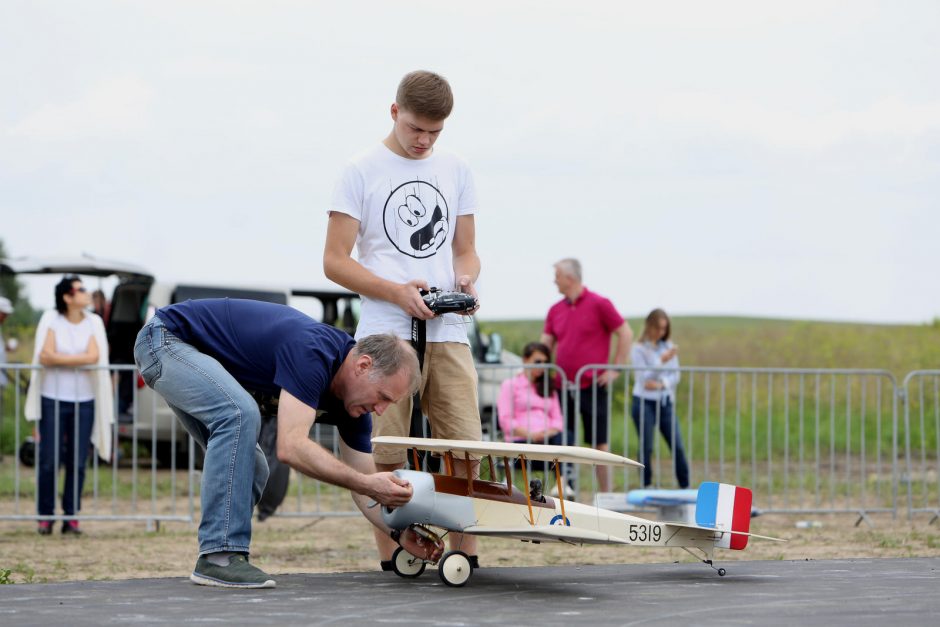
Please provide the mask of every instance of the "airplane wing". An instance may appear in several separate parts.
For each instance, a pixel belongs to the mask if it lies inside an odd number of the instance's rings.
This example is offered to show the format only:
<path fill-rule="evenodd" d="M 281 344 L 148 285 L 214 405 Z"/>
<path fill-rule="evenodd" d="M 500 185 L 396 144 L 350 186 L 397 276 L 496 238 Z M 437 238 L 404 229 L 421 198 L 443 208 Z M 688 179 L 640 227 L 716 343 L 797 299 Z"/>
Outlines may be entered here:
<path fill-rule="evenodd" d="M 439 453 L 451 452 L 458 460 L 466 455 L 477 456 L 493 455 L 499 457 L 525 458 L 529 460 L 549 461 L 643 468 L 642 464 L 628 458 L 607 452 L 585 447 L 499 442 L 487 442 L 387 436 L 380 436 L 372 439 L 372 443 L 407 449 L 415 448 L 422 450 Z"/>
<path fill-rule="evenodd" d="M 519 540 L 565 542 L 571 544 L 629 544 L 627 540 L 608 534 L 591 530 L 559 525 L 527 525 L 518 527 L 499 527 L 471 526 L 463 529 L 463 533 L 481 536 L 510 538 Z"/>

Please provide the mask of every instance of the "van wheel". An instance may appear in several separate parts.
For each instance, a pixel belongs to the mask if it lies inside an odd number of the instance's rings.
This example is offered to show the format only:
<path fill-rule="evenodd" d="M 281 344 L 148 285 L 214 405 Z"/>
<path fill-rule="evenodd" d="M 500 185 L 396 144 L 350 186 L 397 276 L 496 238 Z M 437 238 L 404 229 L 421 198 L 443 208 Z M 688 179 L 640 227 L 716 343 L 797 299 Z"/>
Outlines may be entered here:
<path fill-rule="evenodd" d="M 36 450 L 35 441 L 33 437 L 29 436 L 21 444 L 18 451 L 18 458 L 23 465 L 27 467 L 34 467 Z"/>

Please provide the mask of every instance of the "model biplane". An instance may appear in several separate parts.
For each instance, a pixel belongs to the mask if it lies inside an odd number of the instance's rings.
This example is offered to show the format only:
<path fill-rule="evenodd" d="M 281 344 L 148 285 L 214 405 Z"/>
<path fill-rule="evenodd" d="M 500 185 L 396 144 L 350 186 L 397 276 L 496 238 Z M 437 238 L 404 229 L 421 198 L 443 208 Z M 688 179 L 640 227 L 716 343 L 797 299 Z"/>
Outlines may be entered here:
<path fill-rule="evenodd" d="M 726 569 L 713 566 L 714 548 L 743 550 L 750 537 L 783 541 L 749 533 L 752 495 L 748 488 L 711 482 L 702 483 L 698 491 L 695 524 L 652 520 L 565 500 L 560 467 L 561 463 L 600 464 L 618 467 L 643 467 L 638 462 L 611 453 L 583 447 L 431 439 L 383 436 L 372 439 L 374 443 L 412 450 L 417 468 L 419 449 L 442 456 L 442 473 L 432 473 L 414 470 L 396 470 L 395 474 L 411 483 L 414 491 L 411 501 L 404 506 L 392 509 L 382 506 L 383 519 L 390 528 L 401 530 L 410 528 L 423 537 L 437 543 L 449 532 L 516 539 L 536 543 L 552 541 L 573 544 L 610 544 L 682 548 L 724 576 Z M 473 571 L 468 556 L 459 550 L 443 553 L 438 565 L 440 578 L 449 586 L 463 586 L 469 579 Z M 541 480 L 528 480 L 526 461 L 542 461 L 553 465 L 558 498 L 543 494 Z M 392 559 L 395 572 L 402 577 L 416 577 L 423 573 L 428 562 L 398 548 Z M 497 476 L 494 459 L 500 459 L 505 470 L 505 481 L 474 479 L 469 469 L 473 460 L 488 464 L 491 479 Z M 513 484 L 513 463 L 519 459 L 522 484 L 530 486 L 527 493 Z M 466 475 L 457 476 L 454 460 L 468 461 Z"/>

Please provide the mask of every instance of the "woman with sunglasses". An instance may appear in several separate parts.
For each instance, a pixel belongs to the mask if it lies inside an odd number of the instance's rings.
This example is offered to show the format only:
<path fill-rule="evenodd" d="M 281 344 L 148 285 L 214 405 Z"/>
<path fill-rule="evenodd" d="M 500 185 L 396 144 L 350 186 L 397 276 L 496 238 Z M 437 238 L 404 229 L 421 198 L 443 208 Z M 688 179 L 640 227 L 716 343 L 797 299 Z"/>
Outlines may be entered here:
<path fill-rule="evenodd" d="M 689 484 L 689 470 L 680 435 L 680 429 L 674 418 L 675 391 L 680 378 L 677 346 L 670 341 L 671 321 L 665 311 L 657 308 L 650 312 L 646 319 L 643 333 L 631 350 L 631 362 L 636 368 L 631 413 L 640 438 L 640 462 L 644 464 L 643 475 L 644 488 L 652 484 L 652 466 L 650 462 L 657 428 L 663 435 L 673 454 L 677 480 L 680 488 L 685 489 Z M 676 370 L 661 370 L 643 369 L 655 367 L 673 368 Z"/>
<path fill-rule="evenodd" d="M 507 442 L 523 442 L 561 445 L 562 439 L 563 419 L 558 394 L 555 388 L 554 378 L 546 374 L 546 368 L 525 368 L 520 374 L 503 382 L 497 404 L 498 422 Z M 542 343 L 533 342 L 526 345 L 523 351 L 523 363 L 527 365 L 539 365 L 549 363 L 550 349 Z"/>
<path fill-rule="evenodd" d="M 62 506 L 65 517 L 75 516 L 79 512 L 90 442 L 96 431 L 95 444 L 104 459 L 110 459 L 111 425 L 113 418 L 110 378 L 107 369 L 89 370 L 80 367 L 92 365 L 108 366 L 108 348 L 102 318 L 87 310 L 91 302 L 90 295 L 77 276 L 66 276 L 55 287 L 56 311 L 45 312 L 37 327 L 33 363 L 43 365 L 43 370 L 33 370 L 26 405 L 26 418 L 39 421 L 37 512 L 41 518 L 55 516 L 55 486 L 58 467 L 65 466 L 65 478 L 62 495 Z M 80 534 L 78 521 L 65 519 L 62 528 L 63 533 Z M 52 520 L 40 519 L 37 532 L 46 536 L 52 532 Z"/>

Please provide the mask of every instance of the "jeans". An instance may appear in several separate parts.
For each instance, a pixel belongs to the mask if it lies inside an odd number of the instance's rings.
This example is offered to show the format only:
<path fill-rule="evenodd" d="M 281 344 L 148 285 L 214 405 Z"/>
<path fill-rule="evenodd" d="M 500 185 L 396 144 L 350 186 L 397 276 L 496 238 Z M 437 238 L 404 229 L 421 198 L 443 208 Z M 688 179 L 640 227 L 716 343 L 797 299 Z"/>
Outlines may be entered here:
<path fill-rule="evenodd" d="M 657 425 L 673 453 L 676 477 L 680 488 L 685 489 L 689 484 L 689 470 L 678 425 L 674 420 L 674 404 L 668 397 L 660 401 L 641 398 L 633 395 L 631 414 L 639 435 L 640 445 L 640 457 L 638 461 L 644 464 L 643 475 L 644 488 L 652 484 L 652 466 L 650 461 L 652 454 Z"/>
<path fill-rule="evenodd" d="M 90 438 L 94 422 L 94 400 L 77 403 L 73 401 L 58 401 L 45 397 L 41 397 L 41 417 L 39 423 L 38 480 L 37 511 L 40 516 L 50 516 L 55 514 L 55 486 L 58 467 L 65 465 L 65 479 L 62 500 L 63 513 L 67 516 L 74 516 L 81 508 L 81 499 L 90 444 Z"/>
<path fill-rule="evenodd" d="M 576 407 L 576 401 L 577 389 L 568 389 L 567 400 L 567 445 L 576 446 L 580 444 L 576 438 L 576 426 L 579 413 L 582 421 L 584 441 L 593 447 L 608 443 L 608 411 L 607 407 L 608 397 L 608 390 L 606 386 L 596 385 L 596 394 L 592 387 L 587 387 L 580 390 L 580 400 L 579 407 Z"/>
<path fill-rule="evenodd" d="M 252 510 L 261 497 L 268 475 L 268 467 L 264 454 L 258 444 L 262 417 L 256 402 L 214 357 L 202 353 L 169 332 L 160 318 L 155 316 L 139 333 L 135 345 L 135 360 L 145 382 L 163 397 L 187 431 L 205 450 L 201 487 L 201 518 L 198 533 L 200 555 L 224 551 L 249 553 Z"/>

